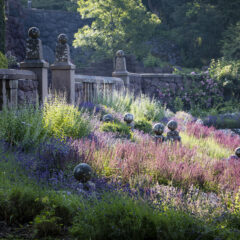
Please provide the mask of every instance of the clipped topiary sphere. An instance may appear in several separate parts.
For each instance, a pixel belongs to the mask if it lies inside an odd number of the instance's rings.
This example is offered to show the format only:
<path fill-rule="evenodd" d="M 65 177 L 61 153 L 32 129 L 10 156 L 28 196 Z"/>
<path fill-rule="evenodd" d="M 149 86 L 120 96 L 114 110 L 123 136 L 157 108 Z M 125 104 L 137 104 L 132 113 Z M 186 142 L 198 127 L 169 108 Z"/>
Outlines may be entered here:
<path fill-rule="evenodd" d="M 124 120 L 125 122 L 129 124 L 132 122 L 133 122 L 134 118 L 132 114 L 128 113 L 126 115 L 125 113 Z"/>
<path fill-rule="evenodd" d="M 154 125 L 153 130 L 156 135 L 162 135 L 164 131 L 164 125 L 160 123 L 158 123 Z"/>
<path fill-rule="evenodd" d="M 235 155 L 239 158 L 240 158 L 240 147 L 238 147 L 235 151 Z"/>
<path fill-rule="evenodd" d="M 113 121 L 113 117 L 112 114 L 107 114 L 103 116 L 103 122 L 112 122 Z"/>
<path fill-rule="evenodd" d="M 85 163 L 80 163 L 82 164 L 79 164 L 74 168 L 73 172 L 75 179 L 83 183 L 85 183 L 89 181 L 91 179 L 92 175 L 92 169 L 89 165 Z"/>
<path fill-rule="evenodd" d="M 169 129 L 169 130 L 173 131 L 177 129 L 178 125 L 176 121 L 172 120 L 168 122 L 167 126 Z"/>

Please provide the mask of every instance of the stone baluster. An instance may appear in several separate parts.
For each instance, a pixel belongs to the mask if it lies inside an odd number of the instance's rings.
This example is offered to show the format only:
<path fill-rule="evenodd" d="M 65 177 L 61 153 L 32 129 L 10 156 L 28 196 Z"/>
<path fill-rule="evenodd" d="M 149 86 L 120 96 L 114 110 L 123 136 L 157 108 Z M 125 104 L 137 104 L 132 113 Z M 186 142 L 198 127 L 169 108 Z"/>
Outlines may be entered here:
<path fill-rule="evenodd" d="M 125 89 L 126 88 L 128 88 L 130 83 L 129 76 L 129 72 L 127 71 L 126 62 L 126 58 L 123 50 L 118 50 L 116 54 L 115 63 L 115 69 L 113 73 L 112 74 L 113 77 L 116 77 L 121 78 L 124 82 Z"/>
<path fill-rule="evenodd" d="M 43 103 L 48 96 L 48 72 L 49 64 L 45 61 L 43 59 L 43 54 L 42 43 L 40 39 L 39 40 L 40 34 L 39 28 L 33 27 L 29 29 L 28 34 L 29 37 L 26 42 L 26 56 L 24 62 L 20 62 L 20 68 L 22 69 L 29 70 L 35 73 L 37 77 L 38 85 L 38 90 L 39 100 Z"/>
<path fill-rule="evenodd" d="M 71 63 L 70 56 L 70 49 L 68 43 L 67 44 L 68 39 L 66 35 L 61 33 L 58 37 L 58 41 L 56 46 L 55 57 L 55 63 L 50 67 L 52 71 L 52 86 L 53 92 L 60 93 L 64 93 L 66 97 L 68 103 L 74 104 L 75 102 L 75 65 Z"/>

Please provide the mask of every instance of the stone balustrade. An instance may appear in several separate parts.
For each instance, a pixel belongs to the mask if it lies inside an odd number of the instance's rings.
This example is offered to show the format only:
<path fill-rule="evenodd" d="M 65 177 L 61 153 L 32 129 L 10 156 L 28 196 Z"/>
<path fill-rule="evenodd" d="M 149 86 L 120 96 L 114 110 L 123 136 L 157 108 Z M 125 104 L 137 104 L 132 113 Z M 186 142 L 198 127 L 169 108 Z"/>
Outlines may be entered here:
<path fill-rule="evenodd" d="M 114 90 L 119 90 L 119 89 L 124 87 L 124 83 L 122 82 L 124 81 L 119 78 L 113 77 L 90 76 L 84 75 L 75 75 L 75 85 L 76 93 L 75 91 L 76 96 L 75 97 L 76 101 L 81 102 L 93 102 L 96 98 L 98 95 L 106 93 L 108 94 L 112 92 Z"/>
<path fill-rule="evenodd" d="M 0 69 L 0 111 L 5 106 L 11 107 L 15 107 L 19 104 L 26 103 L 36 103 L 36 102 L 38 98 L 38 84 L 37 79 L 35 73 L 30 71 L 24 70 L 4 69 Z"/>

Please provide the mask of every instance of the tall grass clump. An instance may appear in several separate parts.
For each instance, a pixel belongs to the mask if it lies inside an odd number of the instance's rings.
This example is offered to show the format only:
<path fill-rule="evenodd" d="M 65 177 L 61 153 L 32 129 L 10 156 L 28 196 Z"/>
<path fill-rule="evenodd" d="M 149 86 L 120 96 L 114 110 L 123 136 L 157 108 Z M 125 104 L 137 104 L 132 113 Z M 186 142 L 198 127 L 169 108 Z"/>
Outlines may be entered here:
<path fill-rule="evenodd" d="M 41 110 L 38 106 L 28 105 L 24 105 L 17 108 L 11 108 L 13 109 L 4 108 L 0 115 L 0 139 L 4 140 L 13 146 L 20 146 L 25 149 L 36 146 L 38 144 L 45 141 L 48 136 L 48 129 L 44 126 L 43 119 L 43 115 Z"/>
<path fill-rule="evenodd" d="M 134 94 L 128 91 L 115 91 L 111 94 L 107 93 L 109 92 L 104 92 L 103 94 L 99 94 L 97 97 L 97 104 L 101 104 L 113 109 L 118 112 L 123 113 L 129 112 L 133 114 L 136 121 L 137 120 L 158 121 L 162 118 L 163 118 L 165 114 L 164 107 L 156 99 L 152 99 L 149 97 L 143 94 L 141 94 L 136 97 L 135 98 Z"/>
<path fill-rule="evenodd" d="M 49 130 L 51 136 L 62 139 L 70 137 L 75 139 L 80 138 L 86 136 L 90 133 L 91 129 L 89 118 L 87 114 L 83 112 L 78 110 L 78 108 L 73 105 L 67 104 L 65 98 L 61 99 L 55 96 L 54 98 L 46 102 L 45 103 L 43 109 L 43 120 L 45 128 Z"/>
<path fill-rule="evenodd" d="M 155 98 L 151 99 L 147 96 L 143 94 L 142 94 L 138 96 L 131 105 L 130 111 L 134 116 L 136 120 L 141 120 L 145 119 L 149 121 L 160 121 L 165 115 L 164 107 L 162 106 L 160 102 L 158 102 Z"/>
<path fill-rule="evenodd" d="M 96 99 L 96 103 L 109 107 L 118 112 L 124 113 L 130 111 L 131 105 L 134 100 L 134 94 L 128 91 L 113 91 L 110 95 L 108 91 L 104 91 L 103 93 L 98 94 Z"/>

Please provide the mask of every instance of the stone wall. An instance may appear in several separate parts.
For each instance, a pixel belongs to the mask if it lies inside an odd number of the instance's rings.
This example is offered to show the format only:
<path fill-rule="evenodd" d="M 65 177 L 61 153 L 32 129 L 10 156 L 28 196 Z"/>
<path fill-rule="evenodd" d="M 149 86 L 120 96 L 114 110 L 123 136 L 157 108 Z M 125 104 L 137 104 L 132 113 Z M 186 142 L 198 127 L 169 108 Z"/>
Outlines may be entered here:
<path fill-rule="evenodd" d="M 141 74 L 133 73 L 129 73 L 129 81 L 130 83 L 129 88 L 131 92 L 132 90 L 135 94 L 139 94 L 141 92 L 151 97 L 162 100 L 161 96 L 160 95 L 161 92 L 166 92 L 166 90 L 168 90 L 167 92 L 171 92 L 171 96 L 168 97 L 170 98 L 174 98 L 178 96 L 182 95 L 181 89 L 192 89 L 190 88 L 194 86 L 195 88 L 199 83 L 199 87 L 201 87 L 200 83 L 201 79 L 201 76 L 197 76 L 197 74 L 194 78 L 192 75 L 187 76 L 187 75 L 183 76 L 183 75 L 155 73 L 145 73 Z"/>
<path fill-rule="evenodd" d="M 36 76 L 33 72 L 25 70 L 2 69 L 0 69 L 0 109 L 2 109 L 3 105 L 14 106 L 25 103 L 31 103 L 35 104 L 38 98 L 38 83 L 36 80 Z"/>

